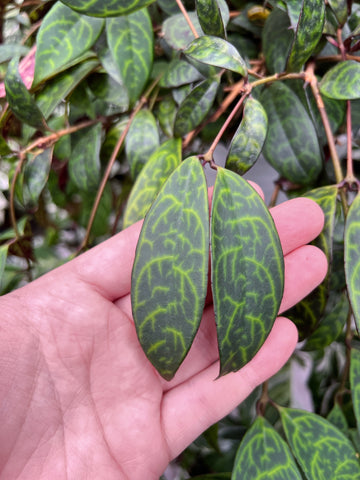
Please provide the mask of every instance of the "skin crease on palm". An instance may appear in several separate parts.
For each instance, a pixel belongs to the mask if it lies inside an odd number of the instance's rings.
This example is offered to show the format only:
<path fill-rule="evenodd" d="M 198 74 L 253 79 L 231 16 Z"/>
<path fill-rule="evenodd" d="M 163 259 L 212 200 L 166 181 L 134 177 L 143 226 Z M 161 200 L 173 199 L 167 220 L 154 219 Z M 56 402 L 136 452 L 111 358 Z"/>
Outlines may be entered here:
<path fill-rule="evenodd" d="M 137 223 L 79 257 L 0 299 L 1 322 L 0 333 L 0 480 L 76 479 L 157 480 L 169 463 L 208 427 L 226 415 L 247 397 L 253 389 L 278 371 L 292 354 L 297 342 L 297 330 L 289 319 L 278 317 L 268 338 L 253 360 L 238 372 L 216 379 L 219 367 L 214 318 L 211 303 L 206 306 L 200 328 L 188 356 L 171 382 L 164 381 L 147 360 L 138 342 L 131 314 L 130 293 L 131 270 L 141 223 Z M 285 202 L 271 210 L 280 236 L 285 257 L 285 290 L 279 314 L 304 297 L 321 282 L 328 270 L 324 254 L 314 246 L 306 245 L 319 234 L 323 226 L 323 213 L 312 200 L 302 198 Z"/>

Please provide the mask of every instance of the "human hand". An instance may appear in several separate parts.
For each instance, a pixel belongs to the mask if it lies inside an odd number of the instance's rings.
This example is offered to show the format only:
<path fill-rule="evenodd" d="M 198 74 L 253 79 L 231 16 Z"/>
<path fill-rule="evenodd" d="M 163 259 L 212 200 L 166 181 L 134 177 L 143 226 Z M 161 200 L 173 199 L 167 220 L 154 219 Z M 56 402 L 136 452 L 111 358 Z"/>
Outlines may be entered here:
<path fill-rule="evenodd" d="M 2 318 L 0 336 L 0 479 L 127 479 L 131 480 L 158 479 L 170 461 L 208 427 L 226 415 L 250 394 L 255 387 L 276 373 L 293 353 L 297 340 L 296 328 L 287 318 L 279 317 L 265 343 L 253 360 L 240 370 L 215 380 L 219 371 L 215 324 L 212 305 L 206 307 L 200 328 L 188 355 L 171 382 L 164 381 L 147 360 L 138 342 L 131 314 L 130 290 L 131 270 L 141 224 L 138 223 L 72 261 L 0 299 Z M 285 290 L 279 314 L 297 303 L 322 281 L 327 271 L 326 257 L 316 247 L 305 245 L 320 233 L 323 225 L 323 213 L 313 201 L 303 198 L 283 203 L 272 210 L 285 255 Z"/>

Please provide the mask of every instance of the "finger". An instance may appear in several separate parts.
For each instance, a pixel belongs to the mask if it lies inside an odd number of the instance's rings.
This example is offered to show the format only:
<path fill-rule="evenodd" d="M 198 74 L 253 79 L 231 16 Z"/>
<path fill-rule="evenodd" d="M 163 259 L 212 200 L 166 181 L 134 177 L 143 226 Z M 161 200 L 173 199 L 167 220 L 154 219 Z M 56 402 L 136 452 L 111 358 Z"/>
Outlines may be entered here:
<path fill-rule="evenodd" d="M 204 431 L 210 426 L 228 414 L 249 395 L 254 388 L 275 374 L 285 363 L 293 352 L 297 342 L 297 330 L 293 323 L 285 318 L 278 318 L 269 336 L 263 346 L 252 360 L 238 372 L 229 374 L 216 379 L 219 371 L 218 361 L 187 381 L 167 392 L 163 398 L 162 410 L 163 426 L 172 458 L 176 457 L 181 452 Z"/>

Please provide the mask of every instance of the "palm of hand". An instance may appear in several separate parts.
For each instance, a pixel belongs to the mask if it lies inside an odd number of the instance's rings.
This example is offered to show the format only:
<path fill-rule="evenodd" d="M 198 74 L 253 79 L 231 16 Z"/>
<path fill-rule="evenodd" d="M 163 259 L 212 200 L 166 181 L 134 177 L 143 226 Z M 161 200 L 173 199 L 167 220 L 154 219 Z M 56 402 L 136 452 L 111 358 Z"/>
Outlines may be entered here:
<path fill-rule="evenodd" d="M 211 306 L 205 312 L 201 326 L 189 355 L 171 382 L 163 381 L 148 362 L 138 342 L 131 317 L 130 298 L 130 272 L 140 225 L 135 225 L 84 255 L 3 299 L 4 333 L 7 339 L 6 348 L 2 348 L 0 357 L 7 366 L 7 375 L 2 375 L 0 386 L 0 416 L 3 426 L 0 433 L 0 478 L 52 478 L 157 479 L 170 461 L 205 429 L 225 415 L 246 397 L 254 387 L 276 372 L 288 358 L 296 344 L 296 330 L 289 320 L 279 318 L 263 347 L 253 361 L 236 374 L 230 374 L 214 382 L 218 373 L 216 337 Z M 326 265 L 323 255 L 315 247 L 303 246 L 318 234 L 322 226 L 322 215 L 318 207 L 309 200 L 288 202 L 273 211 L 286 256 L 286 285 L 281 311 L 287 309 L 317 285 L 325 275 Z"/>

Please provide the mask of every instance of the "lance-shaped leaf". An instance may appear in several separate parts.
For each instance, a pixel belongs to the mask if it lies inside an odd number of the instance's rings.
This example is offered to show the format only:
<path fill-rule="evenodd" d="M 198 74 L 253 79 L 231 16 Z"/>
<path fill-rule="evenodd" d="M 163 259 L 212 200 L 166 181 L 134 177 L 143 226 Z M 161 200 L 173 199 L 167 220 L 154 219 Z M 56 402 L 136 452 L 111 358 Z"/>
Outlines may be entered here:
<path fill-rule="evenodd" d="M 33 86 L 63 70 L 68 64 L 89 50 L 99 36 L 104 24 L 104 20 L 84 16 L 77 13 L 60 2 L 56 2 L 44 18 L 37 37 L 37 49 L 35 59 L 35 68 Z"/>
<path fill-rule="evenodd" d="M 277 314 L 282 296 L 284 279 L 282 250 L 277 232 L 272 218 L 263 201 L 253 188 L 241 177 L 234 172 L 218 167 L 212 202 L 211 229 L 211 249 L 213 301 L 216 321 L 220 359 L 220 375 L 239 370 L 252 358 L 263 344 L 271 329 Z"/>
<path fill-rule="evenodd" d="M 346 0 L 329 0 L 329 4 L 335 15 L 341 27 L 346 23 L 348 15 L 348 5 Z"/>
<path fill-rule="evenodd" d="M 8 252 L 8 244 L 5 244 L 0 246 L 0 292 L 2 287 L 2 282 L 5 269 L 7 256 Z"/>
<path fill-rule="evenodd" d="M 327 420 L 330 422 L 337 428 L 346 436 L 348 437 L 349 435 L 349 429 L 346 417 L 338 403 L 335 403 L 333 407 L 327 416 Z"/>
<path fill-rule="evenodd" d="M 28 204 L 33 205 L 37 205 L 39 197 L 47 182 L 51 166 L 53 152 L 53 148 L 48 148 L 42 152 L 29 157 L 24 169 L 23 191 L 24 201 Z"/>
<path fill-rule="evenodd" d="M 359 80 L 360 70 L 360 63 L 353 60 L 346 60 L 348 61 L 339 62 L 336 66 L 332 68 L 325 74 L 320 83 L 319 86 L 321 93 L 331 98 L 341 100 L 351 100 L 360 98 L 360 84 Z"/>
<path fill-rule="evenodd" d="M 132 274 L 131 297 L 133 315 L 138 336 L 143 349 L 150 361 L 162 376 L 168 380 L 172 378 L 184 359 L 191 345 L 200 323 L 206 296 L 208 267 L 209 241 L 208 196 L 203 169 L 197 157 L 190 157 L 181 164 L 168 179 L 150 209 L 145 219 L 139 239 Z"/>
<path fill-rule="evenodd" d="M 137 101 L 148 79 L 152 67 L 153 57 L 153 31 L 150 17 L 146 8 L 130 14 L 107 20 L 107 38 L 110 49 L 115 62 L 118 68 L 122 79 L 128 90 L 130 102 L 132 105 Z"/>
<path fill-rule="evenodd" d="M 297 466 L 288 446 L 279 434 L 264 417 L 258 417 L 246 433 L 237 452 L 232 473 L 232 480 L 252 480 L 263 479 L 265 471 L 267 479 L 301 480 L 302 478 Z"/>
<path fill-rule="evenodd" d="M 200 24 L 204 33 L 207 35 L 211 35 L 220 37 L 225 38 L 226 34 L 224 24 L 219 6 L 217 0 L 196 0 L 196 10 Z"/>
<path fill-rule="evenodd" d="M 123 220 L 123 228 L 126 228 L 140 219 L 144 218 L 151 205 L 162 186 L 172 172 L 181 162 L 181 139 L 170 139 L 163 143 L 151 156 L 139 174 L 129 196 Z"/>
<path fill-rule="evenodd" d="M 325 18 L 325 4 L 324 0 L 302 0 L 302 6 L 295 34 L 294 40 L 287 63 L 287 71 L 298 71 L 311 56 L 321 37 Z"/>
<path fill-rule="evenodd" d="M 171 88 L 195 82 L 203 78 L 199 71 L 187 61 L 179 59 L 173 59 L 168 65 L 159 83 L 161 87 Z"/>
<path fill-rule="evenodd" d="M 263 50 L 267 67 L 270 73 L 281 72 L 285 70 L 285 66 L 294 36 L 293 32 L 290 28 L 290 24 L 289 19 L 285 12 L 275 7 L 267 19 L 262 34 Z"/>
<path fill-rule="evenodd" d="M 100 176 L 100 161 L 99 157 L 101 141 L 101 134 L 102 128 L 100 124 L 95 125 L 82 130 L 72 135 L 72 142 L 73 146 L 71 156 L 69 163 L 69 173 L 71 178 L 80 190 L 88 191 L 97 188 Z"/>
<path fill-rule="evenodd" d="M 27 89 L 22 80 L 18 71 L 18 60 L 14 58 L 8 65 L 7 72 L 4 80 L 6 93 L 6 98 L 13 113 L 23 122 L 36 128 L 43 128 L 45 124 L 43 115 L 29 91 Z"/>
<path fill-rule="evenodd" d="M 173 135 L 174 124 L 177 111 L 177 106 L 175 101 L 170 97 L 166 97 L 159 101 L 157 108 L 157 117 L 160 126 L 162 130 L 168 137 L 172 137 Z"/>
<path fill-rule="evenodd" d="M 279 409 L 283 426 L 287 440 L 295 457 L 308 480 L 321 480 L 334 479 L 341 480 L 360 479 L 360 468 L 356 453 L 351 443 L 338 429 L 325 419 L 318 415 L 301 410 L 281 407 Z"/>
<path fill-rule="evenodd" d="M 177 13 L 179 14 L 173 15 L 165 20 L 162 25 L 162 34 L 165 40 L 169 46 L 176 50 L 182 50 L 194 39 L 194 35 L 187 21 L 182 13 Z M 188 12 L 188 15 L 198 35 L 202 35 L 203 33 L 196 14 L 195 12 Z"/>
<path fill-rule="evenodd" d="M 245 62 L 235 47 L 224 39 L 208 35 L 204 35 L 192 41 L 183 52 L 186 56 L 205 64 L 226 69 L 238 73 L 243 76 L 247 76 L 247 68 Z"/>
<path fill-rule="evenodd" d="M 156 149 L 159 145 L 159 134 L 155 117 L 150 110 L 144 109 L 136 114 L 126 136 L 125 143 L 126 156 L 129 163 L 132 177 L 136 178 L 145 164 L 148 160 L 150 156 Z"/>
<path fill-rule="evenodd" d="M 267 116 L 265 111 L 260 102 L 253 98 L 249 98 L 246 102 L 242 120 L 231 142 L 226 161 L 225 167 L 242 175 L 248 171 L 257 160 L 262 150 L 265 140 L 267 132 Z"/>
<path fill-rule="evenodd" d="M 205 80 L 196 86 L 182 102 L 175 117 L 174 130 L 175 136 L 181 137 L 195 128 L 202 122 L 210 110 L 214 102 L 219 85 L 219 81 L 218 76 L 214 78 L 210 78 Z"/>
<path fill-rule="evenodd" d="M 350 374 L 350 381 L 351 393 L 353 404 L 353 408 L 356 420 L 358 432 L 360 433 L 360 351 L 355 348 L 351 349 Z"/>
<path fill-rule="evenodd" d="M 292 182 L 302 184 L 311 184 L 318 176 L 322 168 L 322 159 L 315 128 L 305 108 L 295 93 L 284 83 L 277 82 L 262 91 L 261 102 L 268 116 L 268 132 L 263 151 L 266 158 L 279 173 Z"/>
<path fill-rule="evenodd" d="M 344 249 L 345 271 L 346 280 L 349 298 L 358 330 L 360 329 L 360 241 L 360 193 L 358 193 L 351 205 L 346 219 L 344 239 Z"/>
<path fill-rule="evenodd" d="M 61 0 L 64 4 L 81 13 L 86 15 L 100 17 L 110 17 L 126 15 L 149 5 L 156 0 L 115 0 Z"/>
<path fill-rule="evenodd" d="M 290 21 L 291 27 L 294 31 L 296 30 L 298 25 L 300 16 L 303 8 L 303 1 L 295 0 L 286 0 L 286 8 L 288 15 Z"/>

